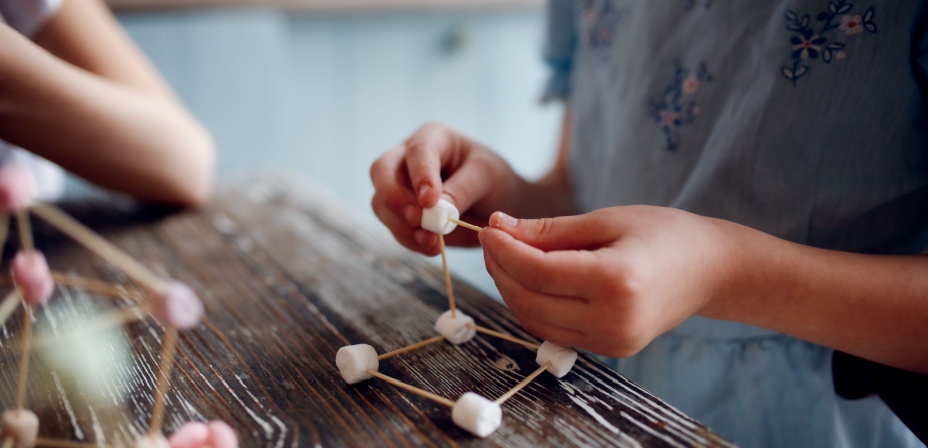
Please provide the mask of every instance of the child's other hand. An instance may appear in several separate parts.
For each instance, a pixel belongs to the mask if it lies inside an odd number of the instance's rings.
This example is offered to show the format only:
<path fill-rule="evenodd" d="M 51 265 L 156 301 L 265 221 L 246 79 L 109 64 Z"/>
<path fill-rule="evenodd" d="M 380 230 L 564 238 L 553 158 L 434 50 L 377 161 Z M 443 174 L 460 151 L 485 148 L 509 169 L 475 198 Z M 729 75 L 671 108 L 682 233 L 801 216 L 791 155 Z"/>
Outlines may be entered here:
<path fill-rule="evenodd" d="M 422 126 L 402 144 L 384 153 L 371 165 L 370 174 L 375 190 L 372 205 L 374 212 L 404 247 L 428 255 L 439 253 L 438 235 L 420 228 L 422 209 L 435 206 L 440 198 L 448 200 L 462 212 L 461 220 L 484 226 L 493 210 L 508 209 L 519 186 L 525 183 L 501 157 L 444 125 L 430 123 Z M 478 242 L 474 231 L 458 229 L 445 237 L 447 245 L 477 246 Z"/>
<path fill-rule="evenodd" d="M 625 357 L 638 352 L 656 337 L 709 306 L 714 299 L 723 294 L 735 262 L 725 222 L 670 208 L 633 206 L 605 208 L 585 215 L 535 220 L 517 220 L 501 213 L 494 214 L 480 237 L 487 267 L 505 301 L 527 331 L 543 339 L 567 346 L 583 348 L 606 356 Z"/>

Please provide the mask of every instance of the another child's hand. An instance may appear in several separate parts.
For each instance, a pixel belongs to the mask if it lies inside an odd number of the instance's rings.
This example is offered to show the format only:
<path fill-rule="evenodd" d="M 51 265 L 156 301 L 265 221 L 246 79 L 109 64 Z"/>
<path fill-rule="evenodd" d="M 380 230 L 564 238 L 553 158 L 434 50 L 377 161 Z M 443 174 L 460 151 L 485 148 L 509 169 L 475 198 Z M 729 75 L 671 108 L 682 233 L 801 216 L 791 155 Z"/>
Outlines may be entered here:
<path fill-rule="evenodd" d="M 606 356 L 623 357 L 636 353 L 656 337 L 710 306 L 713 300 L 725 292 L 734 262 L 725 222 L 670 208 L 634 206 L 602 209 L 585 215 L 535 220 L 518 220 L 499 213 L 492 216 L 488 227 L 480 235 L 487 267 L 505 301 L 528 332 L 561 345 L 584 348 Z"/>
<path fill-rule="evenodd" d="M 435 206 L 440 198 L 448 200 L 464 213 L 460 219 L 483 226 L 493 211 L 508 208 L 519 186 L 524 183 L 504 160 L 489 150 L 447 127 L 439 124 L 425 124 L 402 144 L 388 151 L 376 160 L 371 167 L 370 174 L 375 190 L 372 205 L 374 212 L 404 247 L 428 255 L 436 255 L 439 251 L 437 235 L 420 228 L 422 209 Z M 459 229 L 445 237 L 447 245 L 478 246 L 476 233 L 465 229 Z"/>

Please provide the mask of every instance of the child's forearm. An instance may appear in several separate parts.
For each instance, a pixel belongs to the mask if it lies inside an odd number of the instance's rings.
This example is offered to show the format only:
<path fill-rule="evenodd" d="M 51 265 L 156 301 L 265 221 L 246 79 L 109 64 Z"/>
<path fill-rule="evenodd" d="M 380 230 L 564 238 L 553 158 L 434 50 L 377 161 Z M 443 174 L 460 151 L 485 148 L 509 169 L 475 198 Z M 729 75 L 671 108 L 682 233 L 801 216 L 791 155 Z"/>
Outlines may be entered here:
<path fill-rule="evenodd" d="M 85 71 L 52 56 L 4 25 L 0 31 L 0 137 L 57 163 L 74 173 L 102 186 L 123 191 L 143 199 L 185 205 L 196 205 L 206 200 L 211 192 L 214 155 L 210 136 L 199 123 L 174 101 L 128 87 Z"/>
<path fill-rule="evenodd" d="M 776 330 L 807 340 L 899 368 L 928 373 L 928 256 L 888 256 L 866 255 L 818 249 L 787 242 L 759 232 L 729 223 L 724 223 L 732 229 L 731 263 L 735 273 L 729 289 L 702 311 L 705 316 L 742 322 Z"/>

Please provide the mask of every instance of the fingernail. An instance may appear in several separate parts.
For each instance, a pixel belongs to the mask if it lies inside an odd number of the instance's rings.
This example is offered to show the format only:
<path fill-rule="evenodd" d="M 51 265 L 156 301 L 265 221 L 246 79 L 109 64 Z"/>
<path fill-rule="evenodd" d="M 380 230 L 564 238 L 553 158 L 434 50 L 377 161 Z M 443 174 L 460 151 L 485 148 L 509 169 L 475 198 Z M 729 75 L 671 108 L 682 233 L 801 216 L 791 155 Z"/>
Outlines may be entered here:
<path fill-rule="evenodd" d="M 426 246 L 426 242 L 427 236 L 426 232 L 427 231 L 419 229 L 421 230 L 416 230 L 414 233 L 414 238 L 417 243 L 421 246 L 425 247 Z"/>
<path fill-rule="evenodd" d="M 502 226 L 511 227 L 515 227 L 519 224 L 517 219 L 506 214 L 500 211 L 498 214 L 497 227 L 504 227 Z"/>
<path fill-rule="evenodd" d="M 422 204 L 427 196 L 431 191 L 432 190 L 431 186 L 427 185 L 424 185 L 419 189 L 418 196 L 419 203 Z"/>
<path fill-rule="evenodd" d="M 410 205 L 404 209 L 404 217 L 409 225 L 417 225 L 414 221 L 416 214 L 416 206 Z"/>

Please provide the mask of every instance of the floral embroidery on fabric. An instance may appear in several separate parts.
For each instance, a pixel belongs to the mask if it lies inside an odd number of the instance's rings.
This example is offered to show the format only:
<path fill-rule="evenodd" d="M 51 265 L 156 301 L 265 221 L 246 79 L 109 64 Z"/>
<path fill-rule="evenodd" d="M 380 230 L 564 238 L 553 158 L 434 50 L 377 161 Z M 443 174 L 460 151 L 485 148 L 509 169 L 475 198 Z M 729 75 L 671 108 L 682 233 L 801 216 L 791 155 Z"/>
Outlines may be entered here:
<path fill-rule="evenodd" d="M 874 21 L 875 8 L 871 7 L 862 14 L 853 14 L 854 4 L 843 0 L 831 0 L 828 5 L 828 9 L 819 13 L 816 17 L 816 21 L 821 22 L 821 26 L 817 31 L 811 24 L 811 19 L 808 14 L 800 15 L 791 9 L 784 13 L 787 23 L 786 29 L 794 33 L 790 39 L 792 66 L 782 66 L 780 74 L 796 86 L 798 80 L 810 72 L 809 61 L 820 58 L 826 65 L 836 60 L 842 60 L 847 56 L 844 50 L 847 39 L 862 32 L 877 33 L 877 27 Z M 837 41 L 843 37 L 844 41 Z"/>
<path fill-rule="evenodd" d="M 703 4 L 704 9 L 710 9 L 714 0 L 685 0 L 684 5 L 684 10 L 688 12 L 692 10 L 699 3 Z"/>
<path fill-rule="evenodd" d="M 584 6 L 582 18 L 585 26 L 585 32 L 587 41 L 592 49 L 601 51 L 610 48 L 615 39 L 618 26 L 624 15 L 623 11 L 619 10 L 615 5 L 612 0 L 599 1 L 593 0 L 587 0 Z"/>
<path fill-rule="evenodd" d="M 702 84 L 713 81 L 713 76 L 709 71 L 705 62 L 700 62 L 695 71 L 683 66 L 679 61 L 675 61 L 672 79 L 661 93 L 656 94 L 649 99 L 648 104 L 649 113 L 662 130 L 666 140 L 668 151 L 676 151 L 680 144 L 680 128 L 693 122 L 699 110 L 695 97 L 699 92 Z"/>

